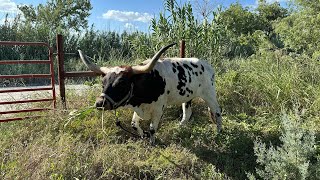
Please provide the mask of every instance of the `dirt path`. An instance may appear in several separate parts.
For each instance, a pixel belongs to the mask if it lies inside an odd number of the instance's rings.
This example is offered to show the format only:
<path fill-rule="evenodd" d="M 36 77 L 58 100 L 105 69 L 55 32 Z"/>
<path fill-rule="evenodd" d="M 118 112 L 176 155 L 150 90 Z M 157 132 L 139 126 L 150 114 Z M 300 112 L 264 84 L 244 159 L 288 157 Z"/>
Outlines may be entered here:
<path fill-rule="evenodd" d="M 30 91 L 28 92 L 22 92 L 4 93 L 0 93 L 0 102 L 4 102 L 19 101 L 24 100 L 41 99 L 52 98 L 52 91 Z M 0 105 L 0 112 L 8 111 L 13 110 L 19 110 L 29 108 L 35 103 L 21 103 L 19 104 Z M 72 90 L 76 93 L 84 93 L 91 88 L 90 86 L 82 85 L 67 85 L 66 87 L 66 91 Z M 27 88 L 25 87 L 14 87 L 12 88 L 0 88 L 0 90 L 9 89 L 18 89 Z M 55 87 L 56 91 L 56 95 L 58 99 L 59 97 L 59 87 L 57 86 Z M 5 118 L 3 117 L 8 117 L 9 113 L 8 115 L 0 115 L 0 119 Z M 28 88 L 39 88 L 40 86 L 32 86 Z M 44 87 L 45 86 L 41 86 L 42 87 Z"/>

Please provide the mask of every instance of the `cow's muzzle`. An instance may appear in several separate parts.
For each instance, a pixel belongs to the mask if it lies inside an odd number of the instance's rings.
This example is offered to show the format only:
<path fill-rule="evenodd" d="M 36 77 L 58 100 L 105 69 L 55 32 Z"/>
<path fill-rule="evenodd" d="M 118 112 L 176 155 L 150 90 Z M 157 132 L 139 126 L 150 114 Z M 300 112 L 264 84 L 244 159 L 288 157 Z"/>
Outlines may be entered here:
<path fill-rule="evenodd" d="M 94 105 L 97 109 L 102 110 L 111 110 L 112 108 L 111 104 L 102 96 L 99 96 L 96 100 L 95 105 Z"/>

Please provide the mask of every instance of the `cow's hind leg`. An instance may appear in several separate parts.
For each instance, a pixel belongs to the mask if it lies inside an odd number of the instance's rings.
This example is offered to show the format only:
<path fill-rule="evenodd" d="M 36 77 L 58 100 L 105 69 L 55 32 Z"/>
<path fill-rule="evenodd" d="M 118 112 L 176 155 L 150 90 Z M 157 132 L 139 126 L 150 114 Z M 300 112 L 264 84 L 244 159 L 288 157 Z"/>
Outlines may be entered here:
<path fill-rule="evenodd" d="M 190 118 L 192 114 L 191 101 L 191 100 L 187 102 L 182 104 L 182 108 L 183 112 L 182 120 L 180 121 L 180 125 L 184 125 Z"/>

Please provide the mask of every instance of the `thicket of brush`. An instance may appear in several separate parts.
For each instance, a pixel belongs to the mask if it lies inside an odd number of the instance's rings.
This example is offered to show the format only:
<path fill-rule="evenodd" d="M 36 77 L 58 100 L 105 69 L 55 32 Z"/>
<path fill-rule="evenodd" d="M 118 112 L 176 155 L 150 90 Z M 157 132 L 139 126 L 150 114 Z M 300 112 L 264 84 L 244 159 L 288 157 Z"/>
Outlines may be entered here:
<path fill-rule="evenodd" d="M 94 103 L 95 97 L 100 91 L 100 86 L 93 85 L 91 89 L 81 95 L 68 91 L 68 100 L 69 111 L 58 110 L 41 119 L 0 124 L 0 177 L 4 179 L 22 178 L 43 179 L 160 179 L 295 179 L 320 179 L 320 95 L 319 28 L 318 3 L 314 1 L 294 0 L 295 9 L 286 9 L 276 3 L 270 4 L 261 1 L 256 9 L 250 10 L 239 4 L 234 4 L 225 9 L 219 8 L 209 11 L 201 11 L 199 18 L 196 14 L 196 7 L 189 4 L 180 4 L 171 0 L 165 0 L 164 11 L 158 18 L 152 20 L 150 35 L 138 32 L 132 33 L 97 32 L 91 28 L 82 36 L 66 35 L 66 51 L 71 52 L 79 48 L 85 49 L 87 54 L 96 58 L 99 64 L 112 64 L 133 63 L 137 58 L 142 59 L 149 57 L 160 47 L 170 42 L 185 39 L 187 43 L 187 56 L 195 56 L 206 59 L 215 67 L 218 100 L 223 109 L 223 131 L 218 135 L 215 126 L 209 119 L 205 104 L 199 99 L 194 99 L 192 120 L 184 127 L 178 127 L 181 111 L 179 106 L 172 106 L 167 108 L 159 131 L 156 136 L 156 146 L 150 146 L 146 140 L 136 139 L 116 127 L 114 112 L 103 112 L 87 108 Z M 129 125 L 132 112 L 126 109 L 119 109 L 119 116 L 123 124 Z M 70 60 L 68 68 L 80 69 L 84 67 L 75 60 Z M 178 55 L 178 49 L 173 49 L 167 54 Z M 142 121 L 142 125 L 146 130 L 149 122 Z M 72 109 L 79 109 L 74 114 L 68 114 Z M 7 31 L 14 35 L 7 37 L 18 37 L 13 31 Z M 30 37 L 40 40 L 36 33 Z M 52 43 L 49 38 L 42 40 Z M 0 53 L 1 59 L 5 53 Z"/>

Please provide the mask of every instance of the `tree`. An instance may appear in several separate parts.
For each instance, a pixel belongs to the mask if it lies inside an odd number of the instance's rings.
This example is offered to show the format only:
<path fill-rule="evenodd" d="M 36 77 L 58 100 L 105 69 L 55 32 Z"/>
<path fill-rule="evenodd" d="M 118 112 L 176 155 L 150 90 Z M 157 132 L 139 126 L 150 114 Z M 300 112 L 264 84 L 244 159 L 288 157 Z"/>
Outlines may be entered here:
<path fill-rule="evenodd" d="M 272 33 L 274 30 L 272 26 L 272 24 L 273 22 L 284 18 L 288 16 L 288 10 L 282 7 L 281 7 L 279 2 L 275 2 L 270 4 L 265 2 L 267 1 L 265 0 L 260 0 L 257 9 L 258 15 L 262 22 L 264 26 L 264 30 L 267 34 L 268 35 L 272 35 Z"/>
<path fill-rule="evenodd" d="M 283 41 L 285 46 L 299 53 L 305 53 L 311 56 L 319 52 L 320 38 L 320 18 L 319 14 L 320 6 L 318 0 L 295 0 L 295 4 L 297 7 L 293 13 L 289 16 L 276 23 L 275 27 L 275 31 L 279 34 Z"/>
<path fill-rule="evenodd" d="M 320 10 L 320 5 L 318 0 L 294 0 L 295 5 L 297 5 L 297 7 L 303 9 L 307 10 L 311 10 L 315 12 L 319 12 Z"/>
<path fill-rule="evenodd" d="M 276 20 L 280 18 L 281 19 L 287 16 L 288 14 L 288 10 L 285 8 L 281 7 L 279 2 L 275 2 L 270 4 L 265 1 L 267 0 L 260 0 L 258 5 L 257 10 L 259 14 L 259 16 L 265 18 L 268 22 Z"/>
<path fill-rule="evenodd" d="M 87 28 L 88 24 L 87 18 L 90 14 L 90 10 L 92 9 L 91 4 L 89 0 L 50 0 L 45 4 L 40 4 L 35 7 L 31 5 L 24 5 L 18 6 L 19 9 L 23 14 L 27 23 L 31 23 L 36 26 L 44 26 L 50 29 L 51 32 L 61 33 L 65 31 L 72 30 L 79 32 L 81 28 Z"/>
<path fill-rule="evenodd" d="M 260 20 L 257 15 L 249 10 L 249 8 L 245 8 L 239 3 L 234 3 L 236 4 L 231 4 L 230 7 L 221 13 L 221 23 L 225 26 L 227 30 L 233 32 L 236 36 L 240 36 L 242 34 L 252 34 L 255 30 L 259 30 L 262 29 Z"/>
<path fill-rule="evenodd" d="M 279 48 L 283 48 L 283 43 L 280 38 L 275 32 L 274 27 L 274 23 L 279 21 L 284 18 L 288 16 L 289 13 L 287 9 L 281 6 L 279 2 L 269 3 L 266 2 L 266 0 L 259 0 L 259 2 L 258 6 L 256 10 L 258 14 L 260 21 L 263 25 L 262 24 L 263 29 L 262 29 L 265 33 L 270 41 L 277 47 Z"/>
<path fill-rule="evenodd" d="M 257 8 L 252 10 L 248 7 L 244 7 L 239 3 L 231 4 L 229 8 L 225 9 L 220 15 L 220 19 L 219 23 L 225 27 L 226 33 L 226 42 L 228 42 L 227 47 L 226 56 L 230 58 L 237 56 L 249 56 L 253 54 L 260 49 L 265 49 L 277 47 L 283 47 L 283 43 L 276 34 L 273 27 L 273 23 L 287 16 L 288 12 L 285 8 L 281 7 L 279 3 L 268 3 L 264 0 L 260 0 Z"/>
<path fill-rule="evenodd" d="M 224 42 L 226 43 L 225 48 L 226 46 L 225 54 L 228 58 L 232 58 L 238 56 L 249 56 L 254 53 L 255 45 L 254 38 L 253 40 L 252 35 L 255 31 L 263 29 L 263 25 L 259 16 L 248 8 L 243 6 L 239 3 L 235 3 L 230 5 L 230 7 L 221 12 L 219 22 L 218 22 L 221 26 L 225 27 L 225 38 Z"/>

